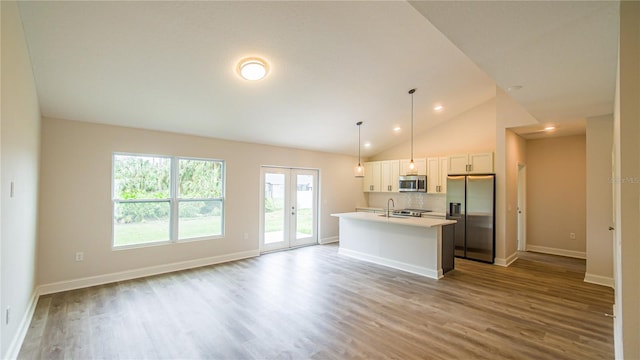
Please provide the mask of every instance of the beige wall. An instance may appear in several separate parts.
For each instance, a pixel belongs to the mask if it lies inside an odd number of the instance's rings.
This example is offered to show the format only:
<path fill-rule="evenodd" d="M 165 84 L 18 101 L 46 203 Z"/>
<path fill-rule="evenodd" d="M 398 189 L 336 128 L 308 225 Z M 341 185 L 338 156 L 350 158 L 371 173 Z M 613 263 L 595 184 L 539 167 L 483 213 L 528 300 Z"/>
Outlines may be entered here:
<path fill-rule="evenodd" d="M 587 132 L 586 136 L 587 156 L 587 207 L 586 268 L 585 281 L 613 287 L 613 234 L 608 227 L 613 226 L 612 171 L 613 115 L 606 116 L 587 119 Z"/>
<path fill-rule="evenodd" d="M 519 165 L 526 165 L 527 161 L 526 142 L 524 139 L 510 130 L 506 130 L 506 213 L 504 218 L 505 226 L 504 257 L 508 259 L 517 254 L 518 240 L 518 169 Z"/>
<path fill-rule="evenodd" d="M 517 252 L 513 249 L 517 248 L 517 215 L 514 209 L 514 203 L 517 199 L 517 172 L 513 175 L 518 162 L 522 163 L 526 162 L 526 150 L 523 145 L 523 141 L 508 128 L 533 124 L 538 122 L 525 109 L 502 90 L 497 87 L 496 94 L 496 148 L 495 161 L 496 183 L 496 264 L 504 266 L 508 265 L 517 259 Z M 514 218 L 516 223 L 514 234 Z M 514 199 L 514 187 L 516 192 Z"/>
<path fill-rule="evenodd" d="M 204 258 L 258 251 L 260 165 L 303 167 L 320 169 L 320 239 L 327 239 L 338 235 L 338 221 L 330 213 L 352 211 L 355 205 L 365 203 L 361 181 L 353 176 L 353 168 L 358 161 L 354 157 L 159 132 L 54 119 L 44 119 L 42 127 L 42 149 L 39 266 L 38 277 L 39 284 L 46 284 Z M 226 160 L 226 192 L 225 239 L 189 242 L 117 251 L 111 250 L 111 172 L 112 152 L 123 152 L 213 158 Z M 84 251 L 84 262 L 74 262 L 74 253 Z M 245 232 L 249 234 L 249 240 L 242 240 Z"/>
<path fill-rule="evenodd" d="M 584 258 L 586 249 L 586 137 L 582 135 L 572 136 L 527 141 L 527 250 L 538 250 L 568 256 L 580 257 Z M 570 239 L 570 233 L 575 233 L 577 239 Z"/>
<path fill-rule="evenodd" d="M 617 78 L 616 103 L 614 114 L 615 182 L 615 195 L 614 200 L 616 216 L 615 235 L 615 287 L 616 317 L 614 324 L 616 359 L 640 359 L 640 273 L 640 141 L 640 54 L 640 2 L 630 1 L 622 1 L 620 7 L 620 30 L 619 61 Z"/>
<path fill-rule="evenodd" d="M 414 137 L 414 158 L 420 158 L 434 156 L 442 156 L 475 152 L 487 152 L 495 150 L 495 143 L 496 107 L 494 98 L 457 116 Z M 370 158 L 370 160 L 406 159 L 410 158 L 410 141 L 381 152 Z"/>
<path fill-rule="evenodd" d="M 1 95 L 1 171 L 1 220 L 0 251 L 1 257 L 0 306 L 2 315 L 1 328 L 0 358 L 15 356 L 22 339 L 20 330 L 28 326 L 35 285 L 36 257 L 36 223 L 38 192 L 39 137 L 40 115 L 37 96 L 30 61 L 17 5 L 15 1 L 1 1 Z M 6 310 L 9 306 L 11 310 L 10 321 L 6 326 Z M 10 197 L 11 182 L 14 182 L 14 197 Z"/>

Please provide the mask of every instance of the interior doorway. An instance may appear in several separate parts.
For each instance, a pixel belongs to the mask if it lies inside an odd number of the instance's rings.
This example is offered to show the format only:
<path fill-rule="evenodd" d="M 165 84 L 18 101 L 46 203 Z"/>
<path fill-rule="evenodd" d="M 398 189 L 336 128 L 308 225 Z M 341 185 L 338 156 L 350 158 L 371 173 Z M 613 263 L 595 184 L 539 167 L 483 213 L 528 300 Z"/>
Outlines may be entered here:
<path fill-rule="evenodd" d="M 526 251 L 526 165 L 518 162 L 517 167 L 517 232 L 518 240 L 517 249 L 520 251 Z"/>
<path fill-rule="evenodd" d="M 266 252 L 313 244 L 317 244 L 318 240 L 317 226 L 318 222 L 318 170 L 291 168 L 261 167 L 261 197 L 260 238 L 260 252 Z"/>

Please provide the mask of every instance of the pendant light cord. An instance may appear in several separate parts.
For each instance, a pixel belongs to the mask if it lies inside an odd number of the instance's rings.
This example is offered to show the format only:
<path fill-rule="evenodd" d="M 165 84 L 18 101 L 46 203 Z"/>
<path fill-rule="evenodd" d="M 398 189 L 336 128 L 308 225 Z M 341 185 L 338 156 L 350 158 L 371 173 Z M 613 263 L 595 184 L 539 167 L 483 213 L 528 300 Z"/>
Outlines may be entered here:
<path fill-rule="evenodd" d="M 413 94 L 415 93 L 416 89 L 413 89 L 409 90 L 409 94 L 411 94 L 411 161 L 413 164 L 413 156 L 414 152 L 413 145 L 414 122 L 413 120 L 414 106 L 414 98 Z"/>
<path fill-rule="evenodd" d="M 359 151 L 358 158 L 358 166 L 361 166 L 361 144 L 360 146 L 361 140 L 361 126 L 363 122 L 361 121 L 357 123 L 358 129 L 358 153 Z"/>
<path fill-rule="evenodd" d="M 413 112 L 414 103 L 413 100 L 413 93 L 411 93 L 411 162 L 413 162 L 413 153 L 414 155 L 413 146 L 413 135 L 414 131 Z"/>

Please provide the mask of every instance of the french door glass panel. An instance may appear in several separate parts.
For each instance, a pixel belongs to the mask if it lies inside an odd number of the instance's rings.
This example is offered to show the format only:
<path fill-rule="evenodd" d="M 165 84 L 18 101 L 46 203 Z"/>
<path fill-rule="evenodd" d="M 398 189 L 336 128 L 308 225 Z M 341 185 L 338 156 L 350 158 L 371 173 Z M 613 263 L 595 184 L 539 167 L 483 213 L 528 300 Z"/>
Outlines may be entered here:
<path fill-rule="evenodd" d="M 313 170 L 274 168 L 262 168 L 263 189 L 262 204 L 263 204 L 261 238 L 261 251 L 267 251 L 285 249 L 291 247 L 317 243 L 317 171 Z"/>
<path fill-rule="evenodd" d="M 285 214 L 287 211 L 285 204 L 288 200 L 285 196 L 286 180 L 284 173 L 267 172 L 264 176 L 264 244 L 284 243 L 285 224 L 287 218 Z"/>

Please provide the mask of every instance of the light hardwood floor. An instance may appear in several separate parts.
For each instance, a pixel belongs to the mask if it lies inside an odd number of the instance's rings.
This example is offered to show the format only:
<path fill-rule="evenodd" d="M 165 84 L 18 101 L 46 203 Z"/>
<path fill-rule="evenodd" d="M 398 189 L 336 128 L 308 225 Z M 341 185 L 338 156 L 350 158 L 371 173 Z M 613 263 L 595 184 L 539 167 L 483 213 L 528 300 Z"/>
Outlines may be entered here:
<path fill-rule="evenodd" d="M 338 359 L 351 358 L 440 359 L 584 359 L 613 358 L 612 320 L 603 314 L 611 312 L 613 293 L 611 289 L 583 282 L 585 261 L 526 252 L 509 268 L 456 259 L 456 269 L 438 281 L 340 256 L 335 245 L 323 245 L 265 255 L 256 258 L 152 277 L 43 296 L 39 299 L 35 314 L 19 355 L 20 359 L 89 359 L 93 358 L 150 359 L 160 358 L 267 359 Z"/>

